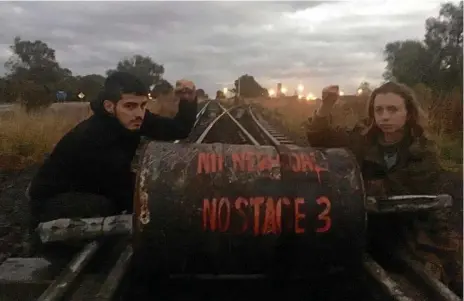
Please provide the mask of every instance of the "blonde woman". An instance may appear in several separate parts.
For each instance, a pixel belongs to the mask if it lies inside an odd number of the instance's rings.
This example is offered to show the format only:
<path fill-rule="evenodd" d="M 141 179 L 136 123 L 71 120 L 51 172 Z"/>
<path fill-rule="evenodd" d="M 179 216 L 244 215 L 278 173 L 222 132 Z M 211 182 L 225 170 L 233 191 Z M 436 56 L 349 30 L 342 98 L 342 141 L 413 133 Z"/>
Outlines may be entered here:
<path fill-rule="evenodd" d="M 310 119 L 307 136 L 310 145 L 314 147 L 347 147 L 354 153 L 365 176 L 367 195 L 425 194 L 439 192 L 432 189 L 437 182 L 441 171 L 432 141 L 427 139 L 422 111 L 411 89 L 404 85 L 388 81 L 373 91 L 367 103 L 367 119 L 351 130 L 333 127 L 331 121 L 331 113 L 339 94 L 338 86 L 330 86 L 323 89 L 321 105 Z M 448 285 L 460 287 L 462 282 L 461 270 L 462 264 L 462 240 L 450 227 L 445 209 L 417 217 L 402 217 L 401 229 L 389 228 L 388 232 L 383 228 L 381 235 L 384 242 L 385 234 L 392 233 L 391 238 L 404 242 L 423 263 L 428 271 Z M 374 231 L 380 230 L 373 220 Z M 374 171 L 370 170 L 373 165 L 380 170 Z M 375 241 L 376 233 L 372 234 Z M 404 233 L 403 237 L 397 233 Z"/>

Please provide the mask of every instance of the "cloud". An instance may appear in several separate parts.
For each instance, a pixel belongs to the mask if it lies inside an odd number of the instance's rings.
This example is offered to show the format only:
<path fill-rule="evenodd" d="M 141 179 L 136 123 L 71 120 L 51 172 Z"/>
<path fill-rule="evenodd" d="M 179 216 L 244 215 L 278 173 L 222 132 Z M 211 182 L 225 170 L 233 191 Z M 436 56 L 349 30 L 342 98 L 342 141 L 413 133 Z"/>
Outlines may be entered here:
<path fill-rule="evenodd" d="M 300 82 L 317 95 L 324 85 L 338 83 L 347 93 L 354 92 L 361 81 L 366 80 L 375 84 L 379 82 L 385 66 L 382 53 L 385 44 L 391 41 L 411 38 L 419 39 L 423 38 L 426 18 L 438 14 L 440 1 L 417 2 L 412 0 L 392 1 L 352 1 L 340 2 L 327 1 L 241 2 L 177 2 L 0 2 L 0 62 L 4 63 L 10 55 L 8 48 L 16 34 L 24 39 L 43 40 L 56 50 L 57 58 L 63 66 L 71 69 L 74 74 L 104 73 L 108 68 L 114 68 L 119 59 L 136 54 L 150 55 L 156 62 L 164 64 L 166 71 L 165 77 L 171 81 L 184 77 L 193 79 L 197 84 L 211 94 L 225 86 L 231 87 L 234 80 L 239 76 L 246 73 L 254 76 L 264 86 L 270 88 L 280 81 L 292 91 Z"/>

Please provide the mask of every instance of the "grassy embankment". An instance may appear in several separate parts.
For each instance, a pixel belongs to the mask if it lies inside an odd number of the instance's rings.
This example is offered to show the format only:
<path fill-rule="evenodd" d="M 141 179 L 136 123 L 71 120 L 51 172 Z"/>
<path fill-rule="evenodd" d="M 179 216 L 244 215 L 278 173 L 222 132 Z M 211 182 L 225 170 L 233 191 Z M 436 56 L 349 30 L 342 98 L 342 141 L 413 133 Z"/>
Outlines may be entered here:
<path fill-rule="evenodd" d="M 11 116 L 0 116 L 0 169 L 18 169 L 34 163 L 40 162 L 43 158 L 44 153 L 51 151 L 55 143 L 70 129 L 80 121 L 88 117 L 91 113 L 86 103 L 69 104 L 55 104 L 44 113 L 29 115 L 17 108 Z M 433 129 L 431 133 L 436 142 L 442 164 L 446 169 L 456 171 L 462 170 L 462 132 L 457 132 L 450 134 L 449 123 L 460 112 L 457 106 L 461 104 L 462 98 L 443 100 L 443 105 L 428 112 L 429 122 Z M 318 105 L 313 102 L 284 101 L 277 99 L 259 101 L 266 109 L 267 118 L 273 119 L 281 124 L 291 133 L 295 136 L 300 137 L 299 141 L 304 141 L 304 123 Z M 334 121 L 343 126 L 352 127 L 364 114 L 364 100 L 357 98 L 338 104 L 334 110 Z M 151 102 L 149 106 L 150 110 L 164 116 L 174 116 L 176 112 L 176 103 Z"/>
<path fill-rule="evenodd" d="M 87 103 L 75 103 L 71 104 L 54 104 L 45 111 L 37 114 L 27 114 L 18 107 L 14 108 L 13 112 L 5 114 L 0 111 L 0 170 L 20 169 L 35 163 L 40 163 L 43 159 L 45 153 L 50 152 L 62 136 L 79 122 L 90 116 L 91 112 Z M 150 110 L 164 116 L 174 116 L 177 110 L 175 104 L 169 103 L 153 102 L 148 105 Z"/>

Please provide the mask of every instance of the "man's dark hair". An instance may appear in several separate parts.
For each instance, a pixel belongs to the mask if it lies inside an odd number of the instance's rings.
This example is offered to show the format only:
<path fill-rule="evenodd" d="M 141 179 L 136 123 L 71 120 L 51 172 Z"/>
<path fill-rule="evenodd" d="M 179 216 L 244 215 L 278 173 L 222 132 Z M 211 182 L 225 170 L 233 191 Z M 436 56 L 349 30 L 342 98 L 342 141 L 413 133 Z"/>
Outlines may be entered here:
<path fill-rule="evenodd" d="M 133 94 L 139 96 L 148 95 L 148 89 L 139 78 L 132 74 L 127 72 L 122 72 L 118 71 L 111 74 L 106 78 L 102 91 L 98 94 L 97 98 L 90 103 L 92 110 L 96 113 L 104 113 L 103 104 L 104 100 L 108 100 L 116 103 L 122 98 L 122 94 Z"/>
<path fill-rule="evenodd" d="M 106 94 L 106 100 L 116 101 L 120 100 L 123 94 L 133 94 L 139 96 L 148 95 L 148 89 L 139 78 L 132 74 L 127 72 L 115 72 L 110 74 L 105 81 L 103 90 Z"/>

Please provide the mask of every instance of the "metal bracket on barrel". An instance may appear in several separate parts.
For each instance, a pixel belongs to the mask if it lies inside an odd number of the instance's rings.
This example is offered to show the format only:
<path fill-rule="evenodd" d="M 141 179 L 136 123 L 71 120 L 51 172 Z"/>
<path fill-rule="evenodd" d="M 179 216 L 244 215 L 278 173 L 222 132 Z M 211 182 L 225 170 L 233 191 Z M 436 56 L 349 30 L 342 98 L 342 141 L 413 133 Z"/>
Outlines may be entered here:
<path fill-rule="evenodd" d="M 366 209 L 368 213 L 379 214 L 384 214 L 408 212 L 413 212 L 437 210 L 451 207 L 453 203 L 453 197 L 447 194 L 443 194 L 441 195 L 401 195 L 385 197 L 374 197 L 368 196 L 366 202 Z"/>

